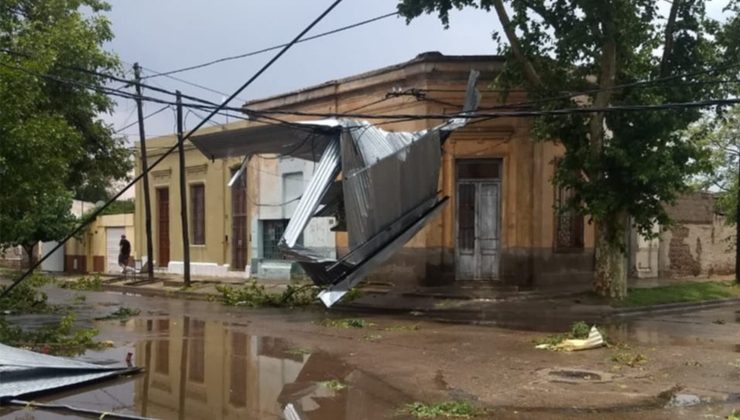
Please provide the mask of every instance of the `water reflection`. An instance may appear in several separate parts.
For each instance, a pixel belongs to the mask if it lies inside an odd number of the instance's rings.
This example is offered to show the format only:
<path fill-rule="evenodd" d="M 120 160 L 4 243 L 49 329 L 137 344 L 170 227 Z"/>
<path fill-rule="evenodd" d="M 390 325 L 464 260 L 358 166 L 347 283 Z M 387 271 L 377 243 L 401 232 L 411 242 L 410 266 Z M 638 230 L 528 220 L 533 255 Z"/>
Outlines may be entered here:
<path fill-rule="evenodd" d="M 216 321 L 205 321 L 188 317 L 180 319 L 133 320 L 137 329 L 144 331 L 150 336 L 160 338 L 138 342 L 135 346 L 135 364 L 145 368 L 147 372 L 134 383 L 134 406 L 141 415 L 166 419 L 259 419 L 282 418 L 282 408 L 292 402 L 304 415 L 305 419 L 374 419 L 381 413 L 391 413 L 404 399 L 403 394 L 322 352 L 309 354 L 278 338 L 252 336 Z M 334 379 L 348 386 L 344 389 L 335 391 L 321 382 Z"/>

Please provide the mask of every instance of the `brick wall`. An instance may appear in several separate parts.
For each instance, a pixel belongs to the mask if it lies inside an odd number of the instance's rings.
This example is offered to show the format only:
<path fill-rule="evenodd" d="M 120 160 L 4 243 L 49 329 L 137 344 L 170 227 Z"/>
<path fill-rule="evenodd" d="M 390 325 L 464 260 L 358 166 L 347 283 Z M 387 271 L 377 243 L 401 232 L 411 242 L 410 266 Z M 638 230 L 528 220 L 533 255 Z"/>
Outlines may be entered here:
<path fill-rule="evenodd" d="M 677 225 L 661 235 L 660 246 L 660 275 L 664 277 L 704 277 L 718 275 L 734 274 L 734 227 L 727 224 L 724 217 L 715 213 L 715 196 L 710 193 L 695 193 L 680 198 L 675 205 L 667 209 L 669 214 Z"/>

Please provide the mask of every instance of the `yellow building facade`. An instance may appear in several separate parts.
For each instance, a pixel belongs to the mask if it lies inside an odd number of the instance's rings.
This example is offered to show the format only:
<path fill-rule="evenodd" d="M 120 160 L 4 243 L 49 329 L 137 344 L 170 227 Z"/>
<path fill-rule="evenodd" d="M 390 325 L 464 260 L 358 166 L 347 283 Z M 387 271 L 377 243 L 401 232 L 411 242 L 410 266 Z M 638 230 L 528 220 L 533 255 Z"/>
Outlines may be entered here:
<path fill-rule="evenodd" d="M 556 142 L 533 141 L 529 118 L 495 118 L 459 129 L 444 143 L 439 189 L 441 195 L 451 197 L 441 215 L 433 220 L 382 267 L 374 272 L 369 279 L 405 287 L 466 283 L 548 287 L 590 281 L 593 270 L 593 227 L 579 215 L 555 212 L 556 202 L 564 200 L 566 192 L 553 189 L 554 163 L 563 150 Z M 279 258 L 273 252 L 274 240 L 291 212 L 291 195 L 300 194 L 300 185 L 310 180 L 312 165 L 277 156 L 254 156 L 248 162 L 244 184 L 226 186 L 242 159 L 211 160 L 186 143 L 187 204 L 190 220 L 202 218 L 205 232 L 200 244 L 191 243 L 198 234 L 190 224 L 190 253 L 195 275 L 245 276 L 249 266 Z M 470 69 L 481 71 L 478 88 L 483 95 L 481 111 L 501 105 L 499 94 L 488 89 L 503 63 L 498 56 L 447 56 L 429 52 L 401 64 L 248 103 L 244 107 L 254 110 L 276 110 L 336 114 L 426 115 L 459 113 Z M 178 156 L 175 152 L 150 171 L 149 179 L 152 202 L 152 223 L 155 263 L 178 273 L 182 259 Z M 348 251 L 346 232 L 329 232 L 333 220 L 324 220 L 309 228 L 302 239 L 339 257 Z M 419 119 L 408 121 L 371 121 L 390 131 L 415 131 L 438 125 L 441 120 Z M 145 250 L 143 191 L 139 182 L 136 193 L 136 250 Z M 148 158 L 151 163 L 175 143 L 175 136 L 147 139 Z M 240 129 L 256 123 L 244 121 L 207 129 L 203 132 Z M 524 95 L 514 92 L 507 97 L 507 104 L 526 101 Z M 483 231 L 495 245 L 485 249 L 478 244 Z M 307 120 L 285 115 L 284 119 Z M 194 195 L 203 204 L 192 203 Z"/>

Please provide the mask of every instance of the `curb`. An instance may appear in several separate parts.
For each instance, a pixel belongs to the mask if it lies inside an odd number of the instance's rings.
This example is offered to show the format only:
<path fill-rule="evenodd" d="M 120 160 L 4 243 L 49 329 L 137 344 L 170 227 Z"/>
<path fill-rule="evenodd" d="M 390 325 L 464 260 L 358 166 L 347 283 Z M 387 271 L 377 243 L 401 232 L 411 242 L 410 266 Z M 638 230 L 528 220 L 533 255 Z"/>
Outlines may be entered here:
<path fill-rule="evenodd" d="M 610 316 L 620 317 L 635 316 L 645 314 L 660 313 L 679 312 L 694 309 L 712 308 L 716 307 L 729 306 L 735 304 L 740 304 L 740 298 L 728 298 L 724 299 L 708 300 L 689 302 L 683 302 L 655 305 L 643 307 L 612 309 Z"/>
<path fill-rule="evenodd" d="M 168 290 L 149 288 L 139 288 L 135 286 L 109 285 L 103 285 L 102 291 L 107 291 L 130 294 L 153 297 L 177 298 L 181 299 L 200 300 L 207 301 L 217 296 L 216 294 L 201 293 L 197 293 L 175 290 Z"/>

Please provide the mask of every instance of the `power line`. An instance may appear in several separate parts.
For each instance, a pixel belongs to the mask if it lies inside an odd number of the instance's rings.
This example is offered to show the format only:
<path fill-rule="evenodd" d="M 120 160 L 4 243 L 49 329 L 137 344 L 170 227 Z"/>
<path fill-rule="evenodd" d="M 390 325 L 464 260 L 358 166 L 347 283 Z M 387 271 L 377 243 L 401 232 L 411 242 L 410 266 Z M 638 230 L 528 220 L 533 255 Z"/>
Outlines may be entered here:
<path fill-rule="evenodd" d="M 86 74 L 95 76 L 125 84 L 117 88 L 105 88 L 115 92 L 125 93 L 120 89 L 137 84 L 136 80 L 130 80 L 111 74 L 74 66 L 59 65 L 60 68 L 80 72 Z M 144 83 L 139 82 L 140 87 L 172 96 L 177 96 L 174 91 Z M 8 54 L 32 59 L 37 57 L 31 54 L 16 51 L 5 48 L 0 48 L 0 52 L 4 52 Z M 208 103 L 212 103 L 201 98 L 188 95 L 182 95 L 183 98 L 199 102 Z M 48 74 L 44 75 L 36 72 L 32 72 L 39 77 L 55 77 L 59 80 L 66 80 L 72 83 L 82 83 L 78 81 L 72 81 Z M 30 71 L 20 66 L 16 67 L 5 63 L 1 63 L 7 67 L 14 68 L 21 70 L 24 69 Z M 210 89 L 200 85 L 192 84 L 195 86 L 204 89 Z M 216 93 L 227 95 L 222 92 L 211 90 Z M 190 83 L 183 80 L 177 79 L 183 82 Z M 171 104 L 175 104 L 173 101 Z"/>
<path fill-rule="evenodd" d="M 415 120 L 424 119 L 447 119 L 459 117 L 478 118 L 488 119 L 502 117 L 532 117 L 548 115 L 562 115 L 574 113 L 587 113 L 600 112 L 654 110 L 730 105 L 738 103 L 738 99 L 718 99 L 694 102 L 656 104 L 620 105 L 598 108 L 589 107 L 565 108 L 550 110 L 525 110 L 507 111 L 443 114 L 445 113 L 417 114 L 398 114 L 330 113 L 322 113 L 295 111 L 273 110 L 255 110 L 225 106 L 236 95 L 232 95 L 228 100 L 219 105 L 207 100 L 191 96 L 183 96 L 200 103 L 186 103 L 182 105 L 192 109 L 210 110 L 212 114 L 209 118 L 225 110 L 246 113 L 253 118 L 270 119 L 282 124 L 296 124 L 275 118 L 274 115 L 285 115 L 309 117 L 330 118 L 343 117 L 361 119 Z M 51 75 L 38 73 L 25 68 L 0 62 L 0 65 L 33 75 L 62 83 L 66 83 L 128 99 L 136 99 L 138 95 L 105 87 L 96 86 Z M 675 75 L 653 80 L 633 82 L 616 86 L 610 89 L 640 86 L 662 82 L 682 77 L 715 72 L 728 68 L 740 66 L 740 63 L 720 67 L 690 74 Z M 505 109 L 540 102 L 548 102 L 565 98 L 569 98 L 591 92 L 597 92 L 605 89 L 568 94 L 561 97 L 545 98 L 535 101 L 504 105 L 481 109 L 485 111 L 493 109 Z M 141 99 L 166 105 L 175 105 L 174 102 L 142 95 Z M 170 93 L 165 89 L 155 88 L 154 90 Z"/>
<path fill-rule="evenodd" d="M 174 74 L 202 68 L 223 62 L 235 60 L 252 56 L 279 49 L 288 45 L 287 43 L 278 45 L 232 56 L 224 57 L 199 64 L 145 76 L 141 79 L 147 79 L 162 76 L 166 76 Z M 304 38 L 295 43 L 302 43 L 358 27 L 397 15 L 400 12 L 392 12 L 369 19 L 358 22 L 315 35 Z"/>
<path fill-rule="evenodd" d="M 733 98 L 729 99 L 716 99 L 700 101 L 656 104 L 622 105 L 616 105 L 604 107 L 563 108 L 550 110 L 522 110 L 487 112 L 464 112 L 448 114 L 441 113 L 419 114 L 365 114 L 343 113 L 325 113 L 294 111 L 270 110 L 244 110 L 249 115 L 256 115 L 273 114 L 323 118 L 335 118 L 339 117 L 361 119 L 415 120 L 424 119 L 430 119 L 445 120 L 453 118 L 481 118 L 488 119 L 504 117 L 533 117 L 553 115 L 582 114 L 600 112 L 631 111 L 655 111 L 660 110 L 733 105 L 740 103 L 740 98 Z"/>
<path fill-rule="evenodd" d="M 165 106 L 143 117 L 143 121 L 158 114 L 171 107 L 169 106 L 171 105 L 165 105 Z M 119 133 L 133 126 L 138 124 L 138 120 L 129 124 L 114 131 L 114 133 Z"/>
<path fill-rule="evenodd" d="M 63 246 L 71 238 L 79 233 L 86 226 L 97 218 L 98 215 L 136 183 L 145 176 L 171 153 L 179 147 L 177 142 L 149 166 L 143 169 L 142 173 L 135 177 L 121 190 L 105 203 L 99 207 L 85 220 L 69 233 L 54 247 L 47 254 L 41 258 L 17 279 L 0 293 L 0 298 L 7 296 L 11 291 L 58 249 Z M 181 139 L 183 141 L 189 138 L 211 118 L 224 108 L 230 101 L 250 85 L 270 67 L 289 49 L 337 6 L 343 1 L 341 0 L 336 0 L 304 29 L 287 45 L 239 88 L 221 105 L 209 113 L 207 117 L 198 124 Z"/>

